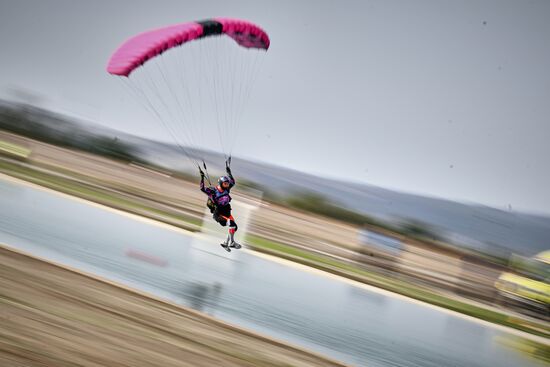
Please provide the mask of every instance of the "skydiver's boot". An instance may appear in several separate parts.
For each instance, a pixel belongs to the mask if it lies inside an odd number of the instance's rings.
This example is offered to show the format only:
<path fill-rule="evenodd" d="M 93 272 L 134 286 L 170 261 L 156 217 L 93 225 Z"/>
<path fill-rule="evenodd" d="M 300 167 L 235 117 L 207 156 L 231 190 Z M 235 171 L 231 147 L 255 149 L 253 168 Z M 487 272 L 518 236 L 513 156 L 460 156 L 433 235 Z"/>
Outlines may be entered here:
<path fill-rule="evenodd" d="M 230 245 L 230 237 L 229 234 L 225 241 L 220 244 L 222 248 L 224 248 L 227 252 L 231 252 Z"/>
<path fill-rule="evenodd" d="M 229 230 L 228 238 L 229 242 L 229 247 L 236 248 L 234 249 L 239 249 L 242 247 L 239 243 L 235 242 L 234 237 L 235 231 L 236 233 L 236 228 L 232 227 L 230 227 Z"/>

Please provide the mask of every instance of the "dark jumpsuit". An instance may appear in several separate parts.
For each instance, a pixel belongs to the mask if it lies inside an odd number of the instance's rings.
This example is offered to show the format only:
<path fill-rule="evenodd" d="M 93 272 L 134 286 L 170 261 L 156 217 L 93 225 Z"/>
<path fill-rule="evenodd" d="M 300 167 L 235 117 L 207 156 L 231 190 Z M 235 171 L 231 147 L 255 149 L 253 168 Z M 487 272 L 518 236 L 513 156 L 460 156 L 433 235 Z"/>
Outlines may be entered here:
<path fill-rule="evenodd" d="M 213 187 L 205 187 L 204 178 L 201 179 L 200 188 L 209 198 L 210 201 L 214 204 L 212 211 L 214 219 L 223 226 L 226 226 L 229 220 L 230 231 L 236 232 L 237 228 L 237 225 L 231 213 L 231 207 L 230 203 L 231 199 L 230 192 L 231 188 L 235 185 L 235 181 L 232 175 L 228 171 L 229 184 L 229 188 L 224 190 L 221 186 Z"/>

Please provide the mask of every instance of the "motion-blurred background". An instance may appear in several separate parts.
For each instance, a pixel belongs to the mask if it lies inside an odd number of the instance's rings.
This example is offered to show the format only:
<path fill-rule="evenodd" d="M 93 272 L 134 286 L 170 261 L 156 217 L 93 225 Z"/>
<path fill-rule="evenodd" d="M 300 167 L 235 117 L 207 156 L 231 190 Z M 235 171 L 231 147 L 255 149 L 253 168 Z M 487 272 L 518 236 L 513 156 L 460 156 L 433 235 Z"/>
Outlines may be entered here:
<path fill-rule="evenodd" d="M 0 71 L 0 203 L 0 243 L 86 270 L 352 365 L 535 365 L 550 361 L 550 209 L 548 151 L 549 46 L 548 3 L 486 2 L 475 4 L 357 2 L 329 3 L 224 3 L 136 2 L 95 5 L 67 2 L 0 2 L 0 39 L 3 46 Z M 122 40 L 150 28 L 224 14 L 253 20 L 267 29 L 273 43 L 262 64 L 229 151 L 170 132 L 170 124 L 194 124 L 193 119 L 182 121 L 168 117 L 168 130 L 104 70 L 109 55 Z M 205 197 L 199 190 L 196 163 L 204 161 L 213 178 L 223 174 L 227 154 L 233 155 L 235 217 L 247 222 L 238 235 L 248 251 L 227 255 L 201 236 L 211 219 L 205 212 Z M 141 226 L 33 191 L 14 178 L 182 229 L 182 242 L 148 224 Z M 302 270 L 280 270 L 278 258 L 357 282 L 340 287 Z M 452 316 L 445 319 L 427 303 L 497 325 L 507 331 Z M 357 286 L 361 283 L 426 303 L 403 306 L 389 295 Z M 7 334 L 0 335 L 0 344 L 11 345 Z M 4 280 L 9 279 L 10 267 L 3 263 Z M 224 138 L 234 125 L 217 130 Z"/>

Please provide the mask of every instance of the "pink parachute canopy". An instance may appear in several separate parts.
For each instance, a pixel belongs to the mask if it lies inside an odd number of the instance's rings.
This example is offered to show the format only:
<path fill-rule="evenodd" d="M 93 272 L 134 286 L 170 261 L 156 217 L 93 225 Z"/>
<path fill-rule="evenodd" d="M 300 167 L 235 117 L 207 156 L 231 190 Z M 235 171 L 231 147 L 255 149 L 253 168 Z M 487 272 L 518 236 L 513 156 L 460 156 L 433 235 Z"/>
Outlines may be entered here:
<path fill-rule="evenodd" d="M 242 47 L 249 48 L 268 49 L 270 44 L 269 38 L 266 32 L 256 25 L 248 21 L 226 18 L 217 18 L 202 21 L 185 23 L 152 30 L 137 35 L 124 42 L 112 55 L 108 63 L 107 71 L 112 74 L 122 76 L 128 76 L 135 69 L 143 64 L 148 60 L 171 48 L 195 39 L 215 35 L 225 34 L 233 39 Z"/>

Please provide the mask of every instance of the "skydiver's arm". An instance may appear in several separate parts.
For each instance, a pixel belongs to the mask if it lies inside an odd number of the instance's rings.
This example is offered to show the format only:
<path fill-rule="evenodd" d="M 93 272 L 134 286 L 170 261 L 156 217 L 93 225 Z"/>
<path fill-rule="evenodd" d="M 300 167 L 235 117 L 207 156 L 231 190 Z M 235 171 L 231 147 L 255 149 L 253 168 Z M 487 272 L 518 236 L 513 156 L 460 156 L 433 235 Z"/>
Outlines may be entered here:
<path fill-rule="evenodd" d="M 199 168 L 201 176 L 200 186 L 200 190 L 206 194 L 209 195 L 210 193 L 210 188 L 206 188 L 204 180 L 205 180 L 205 175 L 201 169 Z"/>
<path fill-rule="evenodd" d="M 215 189 L 211 187 L 206 187 L 204 181 L 204 176 L 201 180 L 200 186 L 200 190 L 210 197 L 212 197 L 215 193 Z"/>
<path fill-rule="evenodd" d="M 202 181 L 201 184 L 201 188 L 200 188 L 202 192 L 209 196 L 213 196 L 215 193 L 215 189 L 211 187 L 206 187 Z"/>
<path fill-rule="evenodd" d="M 230 187 L 233 187 L 236 183 L 236 181 L 232 175 L 230 170 L 228 170 L 227 173 L 229 180 Z"/>
<path fill-rule="evenodd" d="M 230 187 L 232 187 L 234 186 L 236 182 L 232 174 L 230 166 L 231 158 L 230 156 L 227 161 L 226 159 L 226 170 L 229 181 Z"/>

